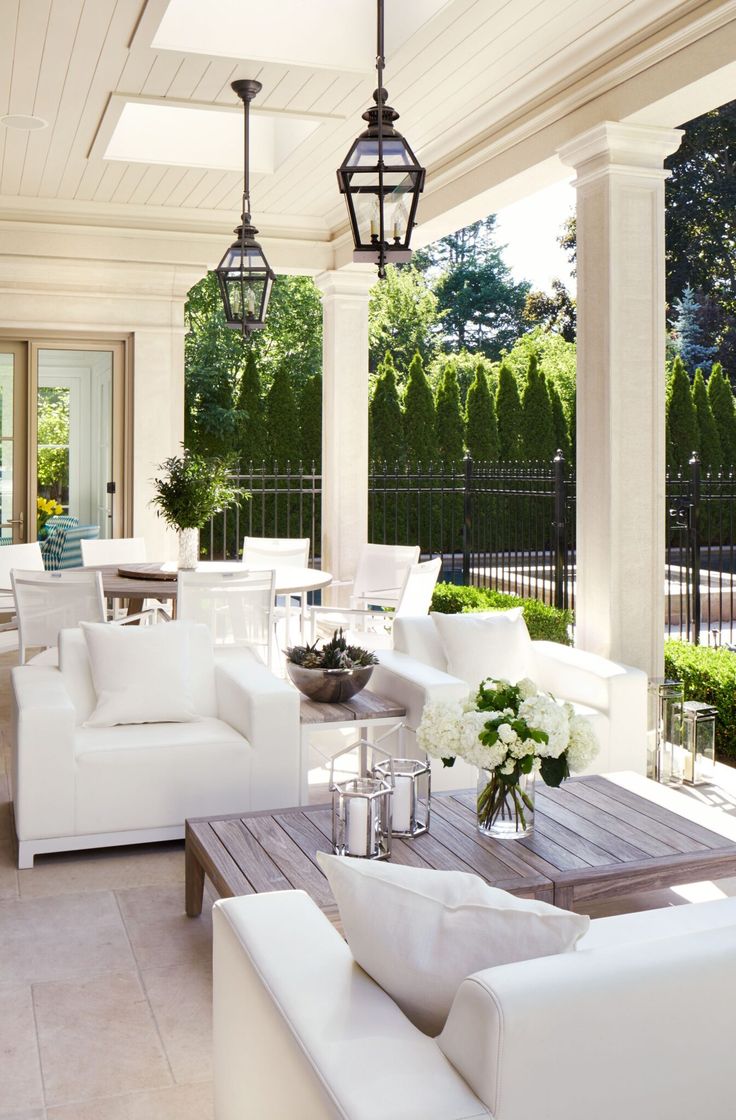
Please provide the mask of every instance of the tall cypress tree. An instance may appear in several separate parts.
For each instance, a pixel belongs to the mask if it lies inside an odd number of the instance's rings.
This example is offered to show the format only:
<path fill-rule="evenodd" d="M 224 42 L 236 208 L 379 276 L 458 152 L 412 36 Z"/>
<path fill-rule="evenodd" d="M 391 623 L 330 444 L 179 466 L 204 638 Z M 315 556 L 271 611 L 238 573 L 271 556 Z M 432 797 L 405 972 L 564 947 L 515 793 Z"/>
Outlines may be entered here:
<path fill-rule="evenodd" d="M 736 414 L 732 389 L 728 381 L 725 377 L 720 363 L 714 363 L 707 385 L 708 397 L 720 438 L 722 465 L 728 469 L 736 464 Z"/>
<path fill-rule="evenodd" d="M 408 457 L 412 463 L 430 463 L 438 457 L 435 439 L 435 408 L 433 395 L 425 374 L 421 355 L 417 352 L 409 365 L 406 388 L 403 401 L 405 444 Z"/>
<path fill-rule="evenodd" d="M 547 385 L 550 401 L 556 449 L 562 451 L 565 459 L 569 460 L 571 455 L 571 446 L 567 423 L 561 398 L 555 384 L 548 378 Z"/>
<path fill-rule="evenodd" d="M 719 431 L 714 418 L 707 391 L 702 369 L 697 368 L 692 388 L 692 395 L 699 432 L 699 445 L 701 461 L 706 468 L 716 471 L 721 467 L 722 459 Z"/>
<path fill-rule="evenodd" d="M 299 410 L 301 445 L 301 460 L 306 469 L 310 469 L 312 463 L 321 466 L 322 442 L 322 376 L 314 374 L 305 380 L 299 396 Z"/>
<path fill-rule="evenodd" d="M 438 458 L 448 464 L 458 463 L 462 460 L 464 452 L 464 429 L 455 361 L 451 358 L 445 362 L 438 385 L 436 399 L 436 453 Z"/>
<path fill-rule="evenodd" d="M 387 351 L 383 361 L 379 367 L 369 408 L 370 445 L 370 457 L 375 462 L 387 463 L 402 462 L 405 458 L 404 435 L 404 422 L 396 382 L 396 373 L 391 353 Z"/>
<path fill-rule="evenodd" d="M 544 375 L 540 369 L 536 354 L 532 353 L 529 362 L 526 383 L 521 397 L 522 415 L 522 455 L 525 460 L 551 462 L 556 452 L 554 424 L 550 399 Z"/>
<path fill-rule="evenodd" d="M 516 381 L 513 372 L 506 362 L 502 362 L 499 370 L 498 387 L 496 395 L 496 413 L 498 430 L 499 458 L 505 461 L 518 460 L 521 456 L 522 409 Z"/>
<path fill-rule="evenodd" d="M 266 407 L 268 434 L 268 454 L 282 469 L 289 462 L 295 468 L 300 458 L 300 431 L 298 406 L 290 375 L 284 366 L 278 366 L 272 384 L 266 399 Z"/>
<path fill-rule="evenodd" d="M 268 451 L 264 404 L 262 396 L 260 377 L 254 349 L 249 345 L 238 391 L 237 408 L 243 411 L 244 417 L 240 427 L 238 442 L 238 454 L 242 470 L 246 468 L 250 461 L 257 465 L 266 458 Z"/>
<path fill-rule="evenodd" d="M 675 469 L 684 467 L 689 463 L 692 453 L 699 450 L 699 435 L 695 409 L 691 395 L 689 379 L 681 359 L 678 355 L 674 360 L 667 388 L 666 411 L 669 458 L 668 466 Z"/>
<path fill-rule="evenodd" d="M 468 451 L 473 459 L 480 462 L 495 461 L 499 456 L 499 434 L 494 400 L 489 389 L 487 377 L 482 362 L 477 362 L 474 378 L 468 390 L 466 402 L 466 443 Z"/>

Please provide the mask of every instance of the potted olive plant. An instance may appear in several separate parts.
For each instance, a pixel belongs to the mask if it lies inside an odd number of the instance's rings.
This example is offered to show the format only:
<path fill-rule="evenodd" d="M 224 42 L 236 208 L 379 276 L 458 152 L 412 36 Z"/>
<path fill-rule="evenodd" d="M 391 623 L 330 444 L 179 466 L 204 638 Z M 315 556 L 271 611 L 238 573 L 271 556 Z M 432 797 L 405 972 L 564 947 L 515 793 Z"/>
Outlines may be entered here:
<path fill-rule="evenodd" d="M 161 476 L 153 478 L 154 494 L 152 502 L 160 516 L 179 533 L 179 567 L 187 570 L 196 567 L 199 551 L 199 531 L 214 515 L 241 498 L 249 496 L 244 490 L 233 485 L 230 479 L 231 464 L 225 460 L 205 458 L 184 448 L 182 455 L 169 457 L 158 466 Z"/>

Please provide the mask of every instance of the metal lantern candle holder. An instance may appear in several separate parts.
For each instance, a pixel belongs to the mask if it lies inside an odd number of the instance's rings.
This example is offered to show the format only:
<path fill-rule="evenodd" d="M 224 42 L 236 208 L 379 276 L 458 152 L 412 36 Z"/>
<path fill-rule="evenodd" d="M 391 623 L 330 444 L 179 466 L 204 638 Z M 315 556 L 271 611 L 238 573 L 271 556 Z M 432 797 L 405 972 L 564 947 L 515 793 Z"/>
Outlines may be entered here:
<path fill-rule="evenodd" d="M 654 754 L 649 756 L 647 772 L 649 777 L 664 783 L 681 781 L 683 777 L 684 745 L 684 731 L 683 727 L 684 701 L 683 685 L 679 681 L 659 679 L 650 682 L 650 689 L 655 705 L 655 733 Z"/>
<path fill-rule="evenodd" d="M 393 780 L 392 833 L 393 837 L 412 838 L 428 831 L 430 816 L 431 770 L 429 763 L 411 759 L 394 759 L 387 763 L 379 763 L 374 770 L 374 776 L 389 781 Z"/>
<path fill-rule="evenodd" d="M 330 774 L 330 789 L 332 793 L 332 828 L 333 850 L 334 854 L 367 859 L 386 859 L 390 857 L 391 846 L 393 782 L 390 755 L 369 743 L 362 739 L 358 743 L 336 754 L 331 761 Z M 386 768 L 386 776 L 376 776 L 379 759 Z"/>
<path fill-rule="evenodd" d="M 715 773 L 715 737 L 717 708 L 698 701 L 687 701 L 684 706 L 685 743 L 684 758 L 684 781 L 689 784 L 697 784 L 714 780 Z"/>

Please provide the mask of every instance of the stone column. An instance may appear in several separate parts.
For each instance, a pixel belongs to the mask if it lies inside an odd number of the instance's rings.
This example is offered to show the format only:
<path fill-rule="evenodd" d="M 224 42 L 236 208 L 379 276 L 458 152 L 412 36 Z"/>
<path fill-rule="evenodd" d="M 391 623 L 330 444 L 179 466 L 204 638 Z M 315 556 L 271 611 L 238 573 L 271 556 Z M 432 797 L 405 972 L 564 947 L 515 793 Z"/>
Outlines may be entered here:
<path fill-rule="evenodd" d="M 367 541 L 368 519 L 368 293 L 377 279 L 375 271 L 345 270 L 325 271 L 314 278 L 320 290 L 323 308 L 322 558 L 322 566 L 338 580 L 350 580 L 354 576 L 360 547 Z M 337 592 L 331 601 L 344 603 L 348 595 Z"/>
<path fill-rule="evenodd" d="M 682 133 L 674 129 L 604 122 L 565 145 L 558 153 L 563 162 L 575 168 L 577 196 L 577 551 L 576 644 L 585 649 L 640 668 L 652 676 L 663 675 L 665 540 L 665 357 L 664 158 L 678 148 Z"/>

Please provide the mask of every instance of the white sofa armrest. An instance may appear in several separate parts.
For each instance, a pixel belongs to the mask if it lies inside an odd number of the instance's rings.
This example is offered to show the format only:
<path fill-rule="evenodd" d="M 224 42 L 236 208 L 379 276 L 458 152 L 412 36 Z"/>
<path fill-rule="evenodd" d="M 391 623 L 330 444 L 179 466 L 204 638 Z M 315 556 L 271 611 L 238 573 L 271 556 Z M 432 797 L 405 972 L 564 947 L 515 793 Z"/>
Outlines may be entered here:
<path fill-rule="evenodd" d="M 20 841 L 44 837 L 68 835 L 74 832 L 75 782 L 74 739 L 76 712 L 60 671 L 53 667 L 27 665 L 16 667 L 11 672 L 13 714 L 12 727 L 13 751 L 13 795 L 16 832 Z"/>
<path fill-rule="evenodd" d="M 343 938 L 304 892 L 285 890 L 216 902 L 213 913 L 213 977 L 215 1114 L 218 1120 L 243 1120 L 244 1115 L 271 1120 L 290 1117 L 306 1120 L 469 1120 L 489 1115 L 440 1051 L 435 1041 L 416 1029 L 393 1002 L 356 964 Z"/>
<path fill-rule="evenodd" d="M 736 1019 L 736 925 L 658 940 L 546 957 L 478 972 L 462 982 L 438 1044 L 497 1120 L 591 1120 L 645 1120 L 649 1118 L 728 1120 L 733 1116 L 732 1043 Z"/>
<path fill-rule="evenodd" d="M 230 655 L 215 660 L 215 676 L 218 716 L 247 739 L 252 749 L 251 780 L 251 810 L 293 806 L 299 803 L 300 776 L 299 771 L 300 707 L 298 692 L 254 658 Z"/>
<path fill-rule="evenodd" d="M 469 686 L 462 680 L 395 650 L 377 651 L 379 664 L 375 667 L 368 686 L 370 690 L 405 708 L 407 712 L 405 723 L 412 731 L 417 729 L 425 704 L 429 701 L 465 701 L 470 691 Z"/>
<path fill-rule="evenodd" d="M 644 672 L 583 650 L 545 641 L 533 641 L 532 645 L 534 665 L 530 674 L 538 686 L 559 698 L 585 705 L 602 712 L 609 718 L 610 758 L 603 769 L 630 769 L 642 774 L 646 773 L 647 733 L 647 677 Z"/>

